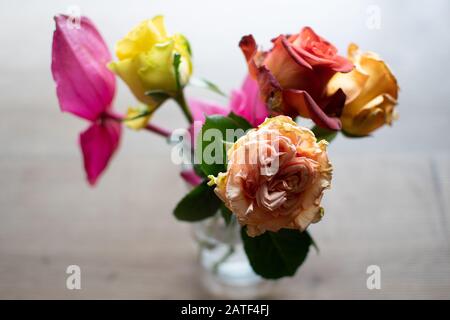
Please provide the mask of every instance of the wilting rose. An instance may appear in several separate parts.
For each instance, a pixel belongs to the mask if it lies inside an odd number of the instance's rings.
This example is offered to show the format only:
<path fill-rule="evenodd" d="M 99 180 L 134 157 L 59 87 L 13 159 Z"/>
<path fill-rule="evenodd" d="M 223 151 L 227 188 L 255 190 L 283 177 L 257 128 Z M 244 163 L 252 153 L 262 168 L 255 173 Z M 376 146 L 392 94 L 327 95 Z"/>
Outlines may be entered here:
<path fill-rule="evenodd" d="M 231 147 L 228 153 L 228 165 L 226 173 L 222 173 L 211 181 L 216 183 L 215 191 L 225 204 L 236 216 L 241 225 L 246 225 L 248 234 L 253 237 L 262 234 L 267 230 L 276 232 L 282 228 L 305 230 L 309 224 L 319 221 L 323 213 L 320 204 L 324 189 L 329 188 L 332 175 L 332 168 L 326 152 L 327 143 L 324 139 L 318 143 L 313 133 L 308 129 L 300 127 L 288 116 L 278 116 L 273 118 L 269 118 L 256 129 L 251 130 Z"/>
<path fill-rule="evenodd" d="M 121 40 L 116 44 L 116 54 L 119 60 L 109 64 L 110 69 L 119 76 L 128 86 L 138 100 L 147 105 L 152 106 L 159 103 L 145 93 L 149 91 L 162 91 L 172 95 L 178 90 L 174 65 L 174 58 L 177 53 L 180 57 L 179 72 L 179 80 L 182 87 L 187 83 L 192 72 L 192 67 L 190 49 L 187 39 L 181 34 L 168 35 L 164 25 L 164 20 L 162 16 L 157 16 L 152 19 L 145 20 L 133 29 Z"/>
<path fill-rule="evenodd" d="M 351 44 L 348 49 L 348 57 L 354 63 L 356 67 L 352 72 L 345 74 L 336 74 L 329 83 L 327 90 L 329 95 L 333 95 L 339 88 L 345 92 L 347 99 L 341 117 L 344 131 L 353 135 L 363 136 L 368 134 L 385 124 L 391 125 L 395 116 L 395 112 L 394 108 L 397 102 L 399 88 L 395 77 L 382 59 L 376 54 L 371 52 L 361 53 L 358 49 L 357 45 Z"/>
<path fill-rule="evenodd" d="M 273 40 L 273 48 L 268 51 L 258 51 L 255 40 L 252 35 L 245 36 L 241 39 L 240 46 L 247 60 L 251 76 L 258 80 L 263 99 L 275 114 L 284 114 L 294 117 L 298 115 L 312 119 L 317 125 L 334 130 L 339 130 L 341 126 L 339 116 L 345 101 L 345 96 L 342 91 L 338 91 L 331 97 L 327 97 L 325 90 L 328 82 L 336 72 L 348 72 L 352 70 L 353 64 L 345 58 L 337 54 L 337 49 L 330 43 L 316 34 L 311 28 L 305 27 L 298 34 L 290 35 L 281 35 Z"/>

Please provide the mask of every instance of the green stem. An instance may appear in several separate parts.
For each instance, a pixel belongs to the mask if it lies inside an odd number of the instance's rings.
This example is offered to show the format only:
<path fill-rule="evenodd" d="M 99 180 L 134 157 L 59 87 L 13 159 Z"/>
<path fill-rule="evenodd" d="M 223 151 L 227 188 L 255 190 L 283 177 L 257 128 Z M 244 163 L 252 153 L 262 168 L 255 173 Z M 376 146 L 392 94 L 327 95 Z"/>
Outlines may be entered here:
<path fill-rule="evenodd" d="M 188 121 L 192 124 L 193 122 L 193 118 L 188 105 L 185 98 L 184 93 L 182 88 L 175 99 L 175 100 L 178 104 L 183 112 Z"/>
<path fill-rule="evenodd" d="M 159 127 L 156 125 L 149 123 L 145 126 L 146 130 L 157 134 L 163 137 L 168 138 L 171 136 L 171 131 L 168 130 L 164 128 Z M 126 116 L 116 113 L 110 111 L 105 113 L 105 116 L 113 120 L 120 122 L 128 121 L 131 119 L 127 119 Z M 140 117 L 136 117 L 136 119 L 138 118 Z"/>
<path fill-rule="evenodd" d="M 229 245 L 227 252 L 214 264 L 212 269 L 214 274 L 217 274 L 218 272 L 218 270 L 221 264 L 227 260 L 234 252 L 235 251 L 235 247 L 233 245 Z"/>
<path fill-rule="evenodd" d="M 235 235 L 234 233 L 234 229 L 236 225 L 237 221 L 235 215 L 233 214 L 229 223 L 226 228 L 227 228 L 227 238 L 230 243 L 228 247 L 228 249 L 226 253 L 214 264 L 212 269 L 213 273 L 217 274 L 218 271 L 221 264 L 225 262 L 230 256 L 232 256 L 235 251 L 234 240 Z"/>

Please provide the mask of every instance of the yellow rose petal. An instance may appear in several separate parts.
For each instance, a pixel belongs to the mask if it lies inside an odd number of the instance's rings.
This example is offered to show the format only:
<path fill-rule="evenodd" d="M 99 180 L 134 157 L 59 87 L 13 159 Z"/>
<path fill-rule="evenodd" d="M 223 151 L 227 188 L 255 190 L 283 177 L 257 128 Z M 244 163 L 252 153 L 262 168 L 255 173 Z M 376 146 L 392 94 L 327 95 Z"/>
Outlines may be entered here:
<path fill-rule="evenodd" d="M 152 105 L 156 102 L 150 97 L 144 94 L 151 89 L 146 87 L 146 84 L 142 82 L 141 78 L 139 77 L 138 73 L 142 66 L 145 62 L 144 54 L 142 53 L 131 59 L 128 59 L 121 61 L 112 62 L 107 66 L 124 81 L 137 99 L 143 103 Z"/>
<path fill-rule="evenodd" d="M 121 40 L 116 44 L 116 54 L 119 60 L 109 64 L 109 68 L 121 78 L 128 86 L 136 98 L 142 103 L 153 106 L 161 104 L 161 100 L 156 101 L 145 94 L 150 91 L 162 91 L 167 93 L 167 95 L 173 95 L 179 89 L 176 80 L 174 66 L 173 64 L 175 55 L 180 55 L 180 63 L 178 67 L 178 71 L 181 85 L 186 85 L 192 73 L 192 66 L 190 49 L 189 44 L 186 38 L 180 34 L 169 36 L 166 31 L 164 24 L 164 18 L 161 16 L 157 16 L 152 19 L 145 20 L 135 27 Z"/>
<path fill-rule="evenodd" d="M 116 44 L 116 54 L 119 60 L 123 60 L 132 58 L 142 52 L 148 51 L 156 44 L 166 40 L 167 38 L 167 34 L 164 25 L 164 20 L 162 16 L 157 16 L 157 17 L 143 21 L 129 32 L 125 37 Z"/>
<path fill-rule="evenodd" d="M 395 77 L 387 65 L 376 53 L 370 52 L 361 53 L 356 44 L 350 44 L 348 51 L 348 57 L 355 65 L 355 69 L 348 73 L 337 73 L 329 82 L 327 88 L 327 94 L 330 95 L 340 88 L 344 91 L 347 97 L 341 118 L 343 126 L 343 130 L 354 135 L 367 135 L 385 124 L 392 124 L 396 113 L 394 109 L 397 102 L 399 88 Z"/>
<path fill-rule="evenodd" d="M 128 108 L 125 121 L 124 121 L 126 126 L 130 128 L 135 130 L 139 130 L 143 128 L 147 125 L 149 120 L 151 116 L 151 109 L 144 105 L 134 108 L 132 107 Z"/>
<path fill-rule="evenodd" d="M 174 47 L 175 45 L 173 40 L 166 41 L 168 42 L 155 45 L 150 51 L 143 56 L 144 63 L 138 71 L 139 78 L 148 90 L 161 90 L 171 92 L 175 92 L 177 89 L 175 74 L 173 63 L 174 53 Z"/>

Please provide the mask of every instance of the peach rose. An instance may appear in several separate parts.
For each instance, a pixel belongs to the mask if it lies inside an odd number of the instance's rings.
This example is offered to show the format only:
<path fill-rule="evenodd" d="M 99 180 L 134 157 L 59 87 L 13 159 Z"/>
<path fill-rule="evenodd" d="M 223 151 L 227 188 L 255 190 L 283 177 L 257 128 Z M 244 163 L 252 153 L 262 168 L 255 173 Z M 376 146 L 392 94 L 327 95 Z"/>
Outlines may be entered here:
<path fill-rule="evenodd" d="M 396 79 L 384 61 L 376 54 L 372 52 L 361 53 L 356 44 L 350 44 L 348 50 L 348 57 L 355 64 L 356 68 L 351 72 L 346 74 L 338 73 L 330 80 L 327 87 L 328 95 L 333 95 L 338 89 L 342 89 L 345 93 L 347 97 L 341 118 L 344 131 L 353 135 L 360 136 L 364 136 L 369 134 L 380 127 L 386 124 L 391 125 L 396 116 L 395 109 L 397 102 L 399 88 Z"/>
<path fill-rule="evenodd" d="M 273 118 L 269 118 L 256 129 L 252 129 L 244 136 L 237 140 L 228 152 L 228 165 L 226 173 L 220 173 L 217 178 L 212 177 L 212 181 L 216 184 L 215 192 L 235 215 L 242 226 L 246 225 L 248 235 L 252 237 L 262 234 L 267 230 L 275 232 L 283 228 L 305 230 L 310 224 L 318 221 L 322 218 L 323 211 L 320 204 L 324 189 L 329 188 L 332 175 L 332 168 L 326 152 L 327 143 L 324 139 L 318 143 L 313 133 L 308 129 L 300 127 L 288 116 L 278 116 Z"/>

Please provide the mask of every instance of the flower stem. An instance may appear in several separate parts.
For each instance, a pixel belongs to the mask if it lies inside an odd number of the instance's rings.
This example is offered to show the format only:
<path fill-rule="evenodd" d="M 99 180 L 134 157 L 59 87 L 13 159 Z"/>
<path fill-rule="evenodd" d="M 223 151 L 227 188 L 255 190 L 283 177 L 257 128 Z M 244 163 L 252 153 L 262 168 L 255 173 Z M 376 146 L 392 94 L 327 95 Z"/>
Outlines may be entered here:
<path fill-rule="evenodd" d="M 192 124 L 193 122 L 193 118 L 188 105 L 185 98 L 184 93 L 185 92 L 181 89 L 176 97 L 174 98 L 180 107 L 188 121 Z"/>
<path fill-rule="evenodd" d="M 220 266 L 223 263 L 235 252 L 235 248 L 234 245 L 229 245 L 228 248 L 227 252 L 213 265 L 212 270 L 214 274 L 217 274 Z"/>
<path fill-rule="evenodd" d="M 235 233 L 235 229 L 237 222 L 235 215 L 233 214 L 227 226 L 226 227 L 227 236 L 226 236 L 228 243 L 228 248 L 224 255 L 216 262 L 214 264 L 212 268 L 213 274 L 217 274 L 219 269 L 222 264 L 228 260 L 228 258 L 232 256 L 235 252 L 235 239 L 236 235 Z M 218 218 L 218 215 L 214 216 Z"/>
<path fill-rule="evenodd" d="M 145 128 L 145 129 L 149 131 L 157 134 L 163 137 L 168 138 L 171 136 L 171 132 L 168 130 L 164 128 L 148 123 Z"/>
<path fill-rule="evenodd" d="M 166 129 L 150 123 L 148 123 L 144 129 L 148 131 L 152 132 L 166 138 L 170 138 L 171 133 L 170 131 Z M 124 116 L 110 111 L 105 114 L 107 118 L 109 118 L 113 120 L 121 122 L 125 120 L 125 116 Z"/>

